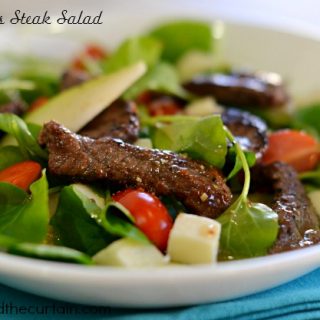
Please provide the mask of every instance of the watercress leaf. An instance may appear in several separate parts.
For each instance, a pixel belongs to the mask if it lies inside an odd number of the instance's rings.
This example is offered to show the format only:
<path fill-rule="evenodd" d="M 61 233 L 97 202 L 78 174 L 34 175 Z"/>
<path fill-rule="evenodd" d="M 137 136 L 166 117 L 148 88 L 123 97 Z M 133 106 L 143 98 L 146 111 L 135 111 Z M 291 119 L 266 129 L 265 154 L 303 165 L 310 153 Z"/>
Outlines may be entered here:
<path fill-rule="evenodd" d="M 155 65 L 158 61 L 160 57 L 162 50 L 162 46 L 161 42 L 156 39 L 149 36 L 142 36 L 138 37 L 131 38 L 122 43 L 116 51 L 104 62 L 103 67 L 104 71 L 108 73 L 116 71 L 126 66 L 136 63 L 140 61 L 144 61 L 149 67 Z"/>
<path fill-rule="evenodd" d="M 213 38 L 212 27 L 209 23 L 187 20 L 182 21 L 178 21 L 166 23 L 152 30 L 150 34 L 161 41 L 164 47 L 163 58 L 166 60 L 174 62 L 178 60 L 182 55 L 191 50 L 196 50 L 206 52 L 212 51 L 213 47 Z"/>
<path fill-rule="evenodd" d="M 2 251 L 4 251 L 8 249 L 10 247 L 18 243 L 19 243 L 19 241 L 10 237 L 0 234 L 0 247 Z"/>
<path fill-rule="evenodd" d="M 152 141 L 155 148 L 174 151 L 174 152 L 187 153 L 190 157 L 203 160 L 216 167 L 222 168 L 225 162 L 225 158 L 227 153 L 227 141 L 221 118 L 218 114 L 203 118 L 197 118 L 183 119 L 167 125 L 156 126 L 152 135 Z"/>
<path fill-rule="evenodd" d="M 37 124 L 31 123 L 26 123 L 29 131 L 30 131 L 31 135 L 33 136 L 35 140 L 37 140 L 42 129 L 42 126 Z"/>
<path fill-rule="evenodd" d="M 35 74 L 32 72 L 28 72 L 30 73 L 21 74 L 22 78 L 32 82 L 35 86 L 35 90 L 28 90 L 20 91 L 20 95 L 23 100 L 30 104 L 35 101 L 39 97 L 53 97 L 59 92 L 60 88 L 60 73 L 58 76 L 54 75 L 50 75 L 41 73 Z"/>
<path fill-rule="evenodd" d="M 27 156 L 22 153 L 19 147 L 15 146 L 6 146 L 0 148 L 0 170 L 2 170 L 10 166 L 15 164 L 29 159 Z"/>
<path fill-rule="evenodd" d="M 320 115 L 320 104 L 318 103 L 319 104 L 315 104 L 308 107 L 298 109 L 295 114 L 294 117 L 295 119 L 298 123 L 308 127 L 311 128 L 317 132 L 318 136 L 320 136 L 320 127 L 319 123 Z"/>
<path fill-rule="evenodd" d="M 100 211 L 97 215 L 95 214 L 91 215 L 97 222 L 101 226 L 108 232 L 114 235 L 122 237 L 126 237 L 134 239 L 141 242 L 148 243 L 149 241 L 145 235 L 138 228 L 133 225 L 134 221 L 134 218 L 126 208 L 119 203 L 112 200 L 110 194 L 107 194 L 106 203 L 104 209 Z"/>
<path fill-rule="evenodd" d="M 0 185 L 0 231 L 6 228 L 14 219 L 18 215 L 22 212 L 24 208 L 24 204 L 28 201 L 28 194 L 23 190 L 9 183 L 1 182 Z"/>
<path fill-rule="evenodd" d="M 0 234 L 0 248 L 5 251 L 12 254 L 29 257 L 47 260 L 52 260 L 56 261 L 76 263 L 89 265 L 94 263 L 93 262 L 90 257 L 81 252 L 65 247 L 56 246 L 21 242 L 19 240 Z"/>
<path fill-rule="evenodd" d="M 168 63 L 160 62 L 148 71 L 146 75 L 139 80 L 125 93 L 124 97 L 127 99 L 134 99 L 140 93 L 144 91 L 149 90 L 170 94 L 183 98 L 188 98 L 187 94 L 180 84 L 178 76 L 176 71 L 174 67 Z"/>
<path fill-rule="evenodd" d="M 5 52 L 0 54 L 1 77 L 4 79 L 12 78 L 17 79 L 22 79 L 27 78 L 31 76 L 35 78 L 38 75 L 54 78 L 59 78 L 64 69 L 65 65 L 62 61 L 50 59 L 42 59 L 38 56 L 33 56 L 14 54 L 11 52 Z"/>
<path fill-rule="evenodd" d="M 0 202 L 0 232 L 4 235 L 9 236 L 21 241 L 40 243 L 45 239 L 47 232 L 49 219 L 48 196 L 48 185 L 45 173 L 44 171 L 42 177 L 30 186 L 31 196 L 15 186 L 3 183 L 0 184 L 0 198 L 4 200 Z"/>
<path fill-rule="evenodd" d="M 102 209 L 92 200 L 76 191 L 74 184 L 63 188 L 60 194 L 58 207 L 51 221 L 53 227 L 59 238 L 62 245 L 93 255 L 97 252 L 105 247 L 115 240 L 115 238 L 109 234 L 100 226 L 96 222 L 92 217 L 98 215 Z"/>
<path fill-rule="evenodd" d="M 101 192 L 98 190 L 84 185 L 74 184 L 71 187 L 74 194 L 80 202 L 85 214 L 87 215 L 86 221 L 88 221 L 88 217 L 94 223 L 96 228 L 102 228 L 102 232 L 108 235 L 110 240 L 114 241 L 118 237 L 128 237 L 144 242 L 148 241 L 145 235 L 137 228 L 133 225 L 134 219 L 130 212 L 119 203 L 113 201 L 109 193 L 107 193 L 106 199 L 101 198 Z M 103 246 L 106 247 L 107 243 Z M 87 239 L 88 242 L 91 239 Z"/>
<path fill-rule="evenodd" d="M 222 227 L 220 242 L 220 255 L 221 259 L 237 259 L 254 257 L 266 255 L 268 250 L 273 244 L 276 239 L 278 231 L 278 216 L 272 209 L 265 205 L 260 203 L 249 203 L 247 200 L 240 197 L 235 203 L 228 208 L 226 212 L 221 215 L 217 220 L 221 223 Z"/>
<path fill-rule="evenodd" d="M 222 225 L 220 244 L 220 259 L 224 260 L 233 259 L 237 259 L 253 257 L 265 255 L 276 239 L 278 231 L 278 215 L 272 209 L 265 205 L 260 203 L 253 203 L 248 200 L 248 195 L 250 187 L 250 172 L 249 165 L 244 152 L 236 141 L 231 132 L 225 127 L 224 129 L 227 137 L 234 147 L 234 149 L 241 162 L 241 166 L 244 172 L 244 182 L 242 191 L 240 195 L 234 203 L 217 219 Z"/>
<path fill-rule="evenodd" d="M 234 177 L 242 168 L 242 162 L 239 156 L 235 151 L 233 147 L 229 149 L 229 154 L 231 153 L 234 159 L 234 166 L 227 178 L 227 180 L 228 180 Z M 249 167 L 253 167 L 254 166 L 256 162 L 256 158 L 255 153 L 247 151 L 244 151 L 245 156 Z"/>
<path fill-rule="evenodd" d="M 253 167 L 255 165 L 256 161 L 256 156 L 254 152 L 247 151 L 243 152 L 245 153 L 245 155 L 247 162 L 249 166 L 249 167 Z"/>
<path fill-rule="evenodd" d="M 4 79 L 14 79 L 14 82 L 8 83 L 5 92 L 8 94 L 12 93 L 20 95 L 22 99 L 28 103 L 30 103 L 40 96 L 52 96 L 58 93 L 60 77 L 63 71 L 64 65 L 60 61 L 48 59 L 41 59 L 38 57 L 22 56 L 14 55 L 12 53 L 5 53 L 0 55 L 1 77 Z M 11 88 L 7 87 L 10 83 Z"/>
<path fill-rule="evenodd" d="M 2 233 L 22 241 L 37 242 L 41 242 L 45 239 L 47 232 L 49 218 L 48 199 L 48 185 L 45 173 L 44 172 L 41 178 L 30 186 L 31 194 L 31 198 L 28 194 L 22 201 L 22 193 L 18 189 L 13 192 L 15 187 L 11 185 L 10 196 L 20 194 L 20 204 L 16 206 L 15 211 L 1 211 L 2 214 L 1 225 L 0 229 Z"/>
<path fill-rule="evenodd" d="M 11 244 L 8 249 L 8 253 L 14 254 L 16 255 L 40 259 L 56 261 L 65 262 L 75 263 L 87 265 L 92 265 L 93 263 L 91 258 L 85 254 L 79 251 L 70 248 L 58 246 L 46 245 L 38 245 L 30 243 L 18 243 L 16 244 Z"/>
<path fill-rule="evenodd" d="M 47 159 L 47 152 L 41 148 L 34 137 L 31 133 L 28 127 L 24 121 L 14 114 L 5 113 L 0 115 L 0 130 L 1 130 L 13 136 L 17 141 L 19 145 L 21 151 L 25 156 L 29 156 L 36 159 Z"/>

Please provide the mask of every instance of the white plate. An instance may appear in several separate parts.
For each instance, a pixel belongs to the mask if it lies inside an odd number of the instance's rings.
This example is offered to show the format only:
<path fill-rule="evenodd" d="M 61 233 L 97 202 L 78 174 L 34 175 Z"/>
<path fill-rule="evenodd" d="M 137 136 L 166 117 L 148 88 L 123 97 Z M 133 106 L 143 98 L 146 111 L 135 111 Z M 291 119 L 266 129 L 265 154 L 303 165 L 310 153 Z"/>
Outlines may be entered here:
<path fill-rule="evenodd" d="M 135 307 L 156 307 L 188 305 L 229 299 L 246 295 L 279 285 L 304 274 L 320 266 L 320 245 L 315 247 L 267 257 L 219 264 L 215 266 L 181 267 L 170 267 L 159 269 L 126 270 L 96 267 L 88 267 L 35 260 L 0 254 L 0 281 L 13 287 L 41 295 L 62 300 L 95 305 Z M 130 6 L 123 8 L 114 1 L 104 5 L 104 23 L 101 30 L 95 27 L 82 28 L 79 26 L 63 30 L 55 28 L 48 29 L 37 27 L 23 29 L 7 27 L 0 30 L 0 50 L 9 49 L 21 52 L 31 52 L 47 56 L 63 56 L 67 58 L 79 48 L 79 38 L 103 40 L 107 44 L 112 46 L 127 35 L 137 33 L 151 25 L 170 16 L 211 18 L 215 15 L 209 5 L 200 5 L 200 1 L 187 1 L 191 6 L 181 5 L 181 1 L 174 2 L 152 2 L 140 0 L 134 3 L 134 11 L 129 11 Z M 291 92 L 299 103 L 315 100 L 319 95 L 320 83 L 319 79 L 320 67 L 318 60 L 320 53 L 320 42 L 313 37 L 230 23 L 220 25 L 220 31 L 226 34 L 221 47 L 226 60 L 239 67 L 246 66 L 278 72 L 288 79 Z M 151 14 L 134 14 L 143 10 Z"/>

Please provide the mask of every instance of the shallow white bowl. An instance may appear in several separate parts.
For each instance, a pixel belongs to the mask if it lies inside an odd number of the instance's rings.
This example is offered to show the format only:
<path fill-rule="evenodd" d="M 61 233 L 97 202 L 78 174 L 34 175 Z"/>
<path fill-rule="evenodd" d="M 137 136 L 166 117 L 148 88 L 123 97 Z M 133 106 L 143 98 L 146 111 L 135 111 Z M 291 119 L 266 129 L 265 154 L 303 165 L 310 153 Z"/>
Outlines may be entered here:
<path fill-rule="evenodd" d="M 199 266 L 195 267 L 181 266 L 147 269 L 132 269 L 128 270 L 108 267 L 89 267 L 28 259 L 4 254 L 0 254 L 0 281 L 10 286 L 47 297 L 78 303 L 106 306 L 139 307 L 147 308 L 191 305 L 230 299 L 258 292 L 284 283 L 311 271 L 320 265 L 320 247 L 316 246 L 298 251 L 265 257 L 240 261 L 220 263 L 215 266 Z"/>
<path fill-rule="evenodd" d="M 136 307 L 152 307 L 179 306 L 225 300 L 253 293 L 279 285 L 302 275 L 320 266 L 320 245 L 310 248 L 266 257 L 226 263 L 220 263 L 216 266 L 178 267 L 169 267 L 158 269 L 127 270 L 102 267 L 87 267 L 28 259 L 0 253 L 0 281 L 10 286 L 41 295 L 62 300 L 94 305 Z M 104 3 L 104 24 L 99 28 L 84 28 L 78 27 L 63 29 L 29 28 L 25 29 L 8 27 L 0 30 L 0 50 L 11 50 L 49 56 L 69 58 L 79 47 L 79 38 L 103 40 L 106 44 L 113 46 L 125 36 L 139 32 L 149 26 L 169 17 L 194 17 L 214 20 L 213 8 L 208 5 L 202 5 L 197 1 L 187 1 L 191 5 L 178 7 L 171 1 L 155 2 L 139 0 L 135 4 L 135 11 L 122 10 L 121 5 L 112 0 L 112 10 Z M 231 23 L 219 25 L 225 35 L 221 47 L 221 53 L 226 60 L 239 67 L 244 66 L 278 72 L 288 80 L 295 101 L 299 104 L 320 98 L 320 65 L 318 61 L 320 54 L 320 42 L 313 36 L 283 32 Z M 139 10 L 151 12 L 142 18 Z M 151 6 L 156 3 L 156 8 Z"/>

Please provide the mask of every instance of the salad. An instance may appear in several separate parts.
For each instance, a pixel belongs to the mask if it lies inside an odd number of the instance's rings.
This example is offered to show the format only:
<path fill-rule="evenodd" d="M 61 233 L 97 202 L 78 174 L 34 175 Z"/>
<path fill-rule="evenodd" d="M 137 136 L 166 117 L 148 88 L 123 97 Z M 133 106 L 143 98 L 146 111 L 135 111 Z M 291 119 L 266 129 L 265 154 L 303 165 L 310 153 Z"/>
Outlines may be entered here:
<path fill-rule="evenodd" d="M 222 261 L 258 257 L 311 246 L 320 242 L 320 124 L 320 104 L 296 108 L 280 75 L 268 71 L 243 70 L 222 61 L 218 56 L 211 24 L 199 21 L 185 20 L 165 23 L 141 34 L 125 40 L 112 52 L 97 44 L 89 44 L 70 61 L 61 62 L 3 54 L 0 58 L 1 75 L 0 88 L 0 249 L 7 253 L 40 259 L 82 264 L 127 267 L 165 266 L 173 264 L 212 264 Z"/>

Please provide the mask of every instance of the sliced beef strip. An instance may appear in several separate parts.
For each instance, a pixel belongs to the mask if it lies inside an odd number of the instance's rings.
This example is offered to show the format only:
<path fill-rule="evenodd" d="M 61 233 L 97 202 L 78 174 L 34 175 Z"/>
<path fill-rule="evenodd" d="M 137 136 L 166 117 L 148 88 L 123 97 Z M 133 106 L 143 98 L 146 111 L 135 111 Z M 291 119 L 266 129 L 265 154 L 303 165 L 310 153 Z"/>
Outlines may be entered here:
<path fill-rule="evenodd" d="M 139 121 L 136 109 L 136 105 L 132 102 L 128 102 L 120 99 L 113 103 L 95 118 L 80 131 L 79 134 L 85 136 L 95 139 L 106 137 L 110 137 L 123 140 L 123 141 L 131 143 L 135 142 L 137 140 L 139 133 Z"/>
<path fill-rule="evenodd" d="M 236 141 L 241 145 L 244 150 L 254 152 L 257 159 L 261 158 L 266 148 L 268 143 L 267 134 L 267 125 L 262 119 L 247 112 L 232 108 L 225 110 L 222 114 L 222 121 L 228 128 L 235 137 Z"/>
<path fill-rule="evenodd" d="M 221 174 L 216 168 L 207 166 L 203 163 L 186 158 L 171 152 L 141 148 L 116 139 L 106 138 L 95 140 L 75 134 L 58 124 L 51 121 L 44 126 L 39 139 L 40 144 L 46 146 L 49 152 L 49 171 L 54 175 L 71 178 L 75 180 L 88 182 L 93 181 L 100 181 L 126 188 L 142 188 L 157 195 L 172 195 L 182 202 L 191 213 L 214 218 L 223 212 L 230 204 L 232 195 Z"/>
<path fill-rule="evenodd" d="M 196 95 L 203 96 L 213 96 L 216 100 L 219 103 L 226 106 L 233 106 L 243 108 L 256 108 L 263 109 L 283 106 L 288 102 L 289 98 L 283 83 L 273 74 L 255 74 L 243 73 L 217 74 L 203 75 L 195 76 L 190 82 L 184 84 L 185 89 Z"/>
<path fill-rule="evenodd" d="M 73 69 L 67 69 L 63 74 L 61 79 L 60 88 L 62 91 L 70 88 L 77 85 L 81 84 L 90 79 L 91 79 L 91 77 L 87 72 L 79 70 Z"/>
<path fill-rule="evenodd" d="M 280 227 L 277 240 L 270 250 L 270 254 L 287 251 L 312 245 L 320 242 L 319 220 L 315 211 L 308 197 L 302 184 L 298 178 L 296 171 L 290 165 L 279 162 L 264 166 L 258 166 L 253 173 L 253 183 L 254 187 L 263 188 L 267 187 L 267 191 L 273 194 L 273 198 L 272 209 L 278 214 Z"/>

